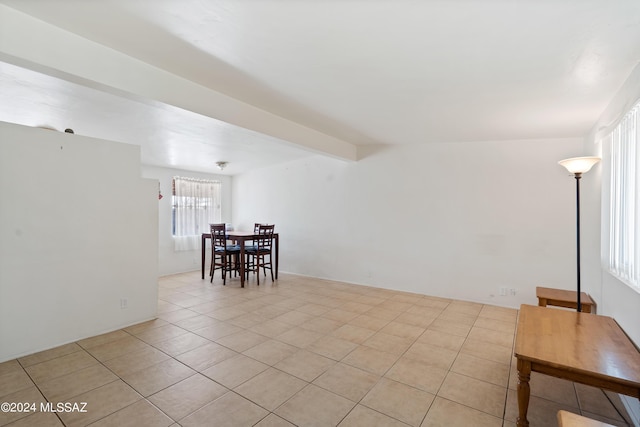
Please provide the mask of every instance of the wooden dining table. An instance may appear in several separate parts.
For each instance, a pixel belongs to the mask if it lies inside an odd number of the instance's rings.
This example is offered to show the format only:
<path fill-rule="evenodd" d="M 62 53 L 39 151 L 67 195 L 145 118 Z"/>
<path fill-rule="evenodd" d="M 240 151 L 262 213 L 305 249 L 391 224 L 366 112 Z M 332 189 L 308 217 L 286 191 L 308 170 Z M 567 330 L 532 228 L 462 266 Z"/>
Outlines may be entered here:
<path fill-rule="evenodd" d="M 227 231 L 227 239 L 236 242 L 240 247 L 240 273 L 241 287 L 244 287 L 245 277 L 245 242 L 254 240 L 260 237 L 255 231 Z M 206 251 L 206 240 L 211 238 L 211 233 L 202 233 L 201 238 L 201 271 L 202 279 L 204 279 Z M 279 234 L 274 232 L 274 249 L 275 279 L 278 280 L 279 250 Z"/>
<path fill-rule="evenodd" d="M 530 375 L 532 371 L 604 389 L 634 397 L 640 399 L 640 352 L 613 318 L 592 314 L 538 306 L 522 305 L 519 314 L 514 354 L 517 359 L 518 380 L 517 391 L 519 414 L 517 420 L 517 427 L 530 426 L 527 417 L 530 394 Z"/>

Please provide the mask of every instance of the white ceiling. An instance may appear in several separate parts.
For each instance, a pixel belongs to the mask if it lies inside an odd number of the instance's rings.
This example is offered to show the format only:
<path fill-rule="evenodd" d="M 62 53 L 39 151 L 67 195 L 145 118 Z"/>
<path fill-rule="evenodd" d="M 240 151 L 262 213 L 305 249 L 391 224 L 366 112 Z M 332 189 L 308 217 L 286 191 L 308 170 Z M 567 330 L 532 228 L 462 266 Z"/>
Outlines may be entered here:
<path fill-rule="evenodd" d="M 636 0 L 141 0 L 0 0 L 3 4 L 236 99 L 350 144 L 403 144 L 458 141 L 509 140 L 584 136 L 640 60 L 640 3 Z M 273 138 L 151 100 L 120 96 L 7 64 L 0 67 L 0 97 L 12 97 L 0 105 L 0 120 L 33 125 L 43 124 L 74 128 L 75 133 L 140 144 L 145 163 L 206 171 L 217 160 L 229 160 L 231 173 L 308 155 L 307 150 Z M 48 49 L 65 49 L 54 44 Z"/>

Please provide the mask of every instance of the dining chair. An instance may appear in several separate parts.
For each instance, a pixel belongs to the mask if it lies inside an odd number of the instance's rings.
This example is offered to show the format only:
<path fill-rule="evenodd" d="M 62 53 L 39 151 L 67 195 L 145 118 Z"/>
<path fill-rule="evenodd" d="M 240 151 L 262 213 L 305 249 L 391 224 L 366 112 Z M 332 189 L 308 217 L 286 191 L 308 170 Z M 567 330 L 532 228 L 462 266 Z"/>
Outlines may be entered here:
<path fill-rule="evenodd" d="M 245 249 L 247 256 L 247 279 L 249 271 L 253 271 L 256 273 L 257 283 L 259 286 L 260 274 L 260 268 L 262 268 L 265 276 L 266 276 L 266 270 L 269 269 L 271 273 L 271 278 L 273 283 L 274 279 L 272 264 L 273 246 L 273 237 L 275 225 L 257 224 L 256 238 L 254 240 L 254 246 Z"/>
<path fill-rule="evenodd" d="M 223 285 L 226 285 L 226 272 L 233 270 L 238 271 L 239 263 L 240 245 L 228 245 L 225 223 L 221 224 L 210 224 L 210 228 L 212 244 L 212 258 L 210 271 L 211 281 L 212 283 L 215 270 L 217 269 L 221 269 L 223 281 Z M 234 263 L 234 267 L 232 267 L 232 262 Z"/>

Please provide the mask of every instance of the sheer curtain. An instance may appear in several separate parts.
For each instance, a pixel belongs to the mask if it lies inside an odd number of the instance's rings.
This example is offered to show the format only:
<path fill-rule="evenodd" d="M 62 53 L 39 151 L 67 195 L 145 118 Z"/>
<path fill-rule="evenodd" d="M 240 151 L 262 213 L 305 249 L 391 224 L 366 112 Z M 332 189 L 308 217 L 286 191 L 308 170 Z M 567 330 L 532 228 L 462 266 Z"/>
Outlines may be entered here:
<path fill-rule="evenodd" d="M 175 251 L 195 250 L 200 248 L 201 234 L 209 231 L 209 224 L 221 222 L 221 182 L 181 177 L 173 177 L 173 231 Z"/>

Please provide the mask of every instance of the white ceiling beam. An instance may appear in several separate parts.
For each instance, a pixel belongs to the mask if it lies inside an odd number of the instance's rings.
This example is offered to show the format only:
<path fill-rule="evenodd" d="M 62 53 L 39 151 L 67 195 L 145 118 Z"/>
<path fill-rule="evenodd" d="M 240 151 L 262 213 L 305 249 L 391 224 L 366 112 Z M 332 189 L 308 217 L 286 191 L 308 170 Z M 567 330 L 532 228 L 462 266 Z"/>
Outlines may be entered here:
<path fill-rule="evenodd" d="M 357 161 L 357 147 L 353 144 L 291 121 L 151 65 L 5 6 L 0 4 L 0 60 L 89 86 L 121 96 L 127 96 L 140 100 L 150 100 L 168 104 L 274 137 L 314 152 L 345 160 Z"/>

